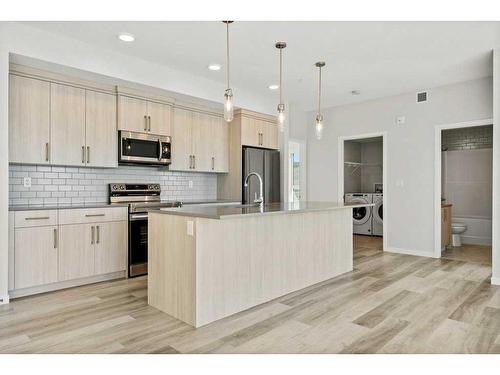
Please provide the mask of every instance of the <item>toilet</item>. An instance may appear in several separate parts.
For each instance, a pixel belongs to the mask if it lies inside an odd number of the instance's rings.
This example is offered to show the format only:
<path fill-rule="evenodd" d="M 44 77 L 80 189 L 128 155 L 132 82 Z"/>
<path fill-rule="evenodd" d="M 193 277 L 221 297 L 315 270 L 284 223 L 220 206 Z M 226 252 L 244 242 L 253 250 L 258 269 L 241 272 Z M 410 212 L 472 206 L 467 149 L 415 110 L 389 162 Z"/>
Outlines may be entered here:
<path fill-rule="evenodd" d="M 462 244 L 460 235 L 466 231 L 467 229 L 467 225 L 463 224 L 464 223 L 453 222 L 451 226 L 452 234 L 452 244 L 450 244 L 454 247 L 460 247 Z"/>

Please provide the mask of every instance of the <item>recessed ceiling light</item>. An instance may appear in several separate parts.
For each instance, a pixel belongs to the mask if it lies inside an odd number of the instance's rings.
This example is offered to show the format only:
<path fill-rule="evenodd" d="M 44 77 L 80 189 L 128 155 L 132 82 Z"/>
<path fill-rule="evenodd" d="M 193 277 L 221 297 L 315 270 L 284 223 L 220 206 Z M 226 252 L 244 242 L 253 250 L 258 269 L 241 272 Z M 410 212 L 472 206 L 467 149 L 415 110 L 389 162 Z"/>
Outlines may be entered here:
<path fill-rule="evenodd" d="M 209 66 L 208 64 L 208 69 L 212 71 L 219 71 L 221 69 L 221 65 L 219 64 L 210 64 Z"/>
<path fill-rule="evenodd" d="M 135 37 L 131 34 L 126 33 L 122 33 L 118 35 L 118 38 L 122 41 L 127 42 L 131 42 L 135 40 Z"/>
<path fill-rule="evenodd" d="M 352 90 L 351 93 L 353 95 L 360 95 L 360 91 L 358 90 Z"/>
<path fill-rule="evenodd" d="M 267 87 L 271 90 L 277 90 L 279 87 L 280 86 L 276 84 L 272 84 Z"/>

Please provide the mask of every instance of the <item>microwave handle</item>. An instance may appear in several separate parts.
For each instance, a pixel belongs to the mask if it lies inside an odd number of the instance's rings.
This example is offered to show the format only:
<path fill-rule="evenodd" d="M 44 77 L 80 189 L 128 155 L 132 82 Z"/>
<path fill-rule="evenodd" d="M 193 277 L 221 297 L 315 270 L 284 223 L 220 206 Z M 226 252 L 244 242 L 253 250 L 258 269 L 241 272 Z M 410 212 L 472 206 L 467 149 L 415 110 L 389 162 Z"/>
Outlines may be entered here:
<path fill-rule="evenodd" d="M 162 143 L 160 139 L 158 139 L 158 160 L 161 161 L 162 157 Z"/>

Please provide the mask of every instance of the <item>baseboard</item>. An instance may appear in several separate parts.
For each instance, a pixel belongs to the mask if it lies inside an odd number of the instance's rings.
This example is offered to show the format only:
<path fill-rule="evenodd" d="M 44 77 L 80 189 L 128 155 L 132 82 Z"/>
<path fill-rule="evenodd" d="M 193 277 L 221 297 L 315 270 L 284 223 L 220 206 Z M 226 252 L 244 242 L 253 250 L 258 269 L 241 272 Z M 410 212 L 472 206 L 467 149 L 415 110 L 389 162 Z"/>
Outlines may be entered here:
<path fill-rule="evenodd" d="M 500 285 L 500 277 L 492 277 L 491 280 L 491 284 L 496 285 Z"/>
<path fill-rule="evenodd" d="M 10 298 L 8 294 L 7 295 L 1 296 L 0 297 L 0 305 L 4 304 L 8 304 L 9 302 L 9 298 Z"/>
<path fill-rule="evenodd" d="M 415 250 L 406 249 L 393 247 L 388 247 L 383 250 L 391 253 L 395 253 L 409 255 L 425 257 L 430 257 L 435 258 L 436 256 L 432 253 Z"/>
<path fill-rule="evenodd" d="M 112 273 L 94 276 L 78 279 L 64 281 L 55 283 L 32 287 L 21 289 L 13 290 L 9 292 L 12 299 L 36 294 L 49 292 L 78 286 L 86 285 L 99 282 L 122 278 L 126 278 L 126 271 L 119 271 Z"/>
<path fill-rule="evenodd" d="M 478 245 L 491 246 L 492 244 L 492 238 L 488 237 L 468 236 L 461 235 L 462 242 L 463 244 Z"/>

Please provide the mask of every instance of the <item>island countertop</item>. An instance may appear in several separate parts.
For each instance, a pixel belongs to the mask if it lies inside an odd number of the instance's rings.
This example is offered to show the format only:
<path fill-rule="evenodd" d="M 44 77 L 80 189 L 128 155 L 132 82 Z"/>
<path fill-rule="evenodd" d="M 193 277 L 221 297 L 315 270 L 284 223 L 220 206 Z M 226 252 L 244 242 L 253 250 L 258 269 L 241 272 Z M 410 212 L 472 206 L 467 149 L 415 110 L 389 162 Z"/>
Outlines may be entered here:
<path fill-rule="evenodd" d="M 187 206 L 175 208 L 166 208 L 153 212 L 157 213 L 214 219 L 224 219 L 240 217 L 254 216 L 276 214 L 288 214 L 312 212 L 327 211 L 343 209 L 374 206 L 374 204 L 345 204 L 334 202 L 321 202 L 307 201 L 305 202 L 291 202 L 269 203 L 262 206 L 256 205 L 246 205 L 242 204 L 228 205 L 194 206 Z"/>

